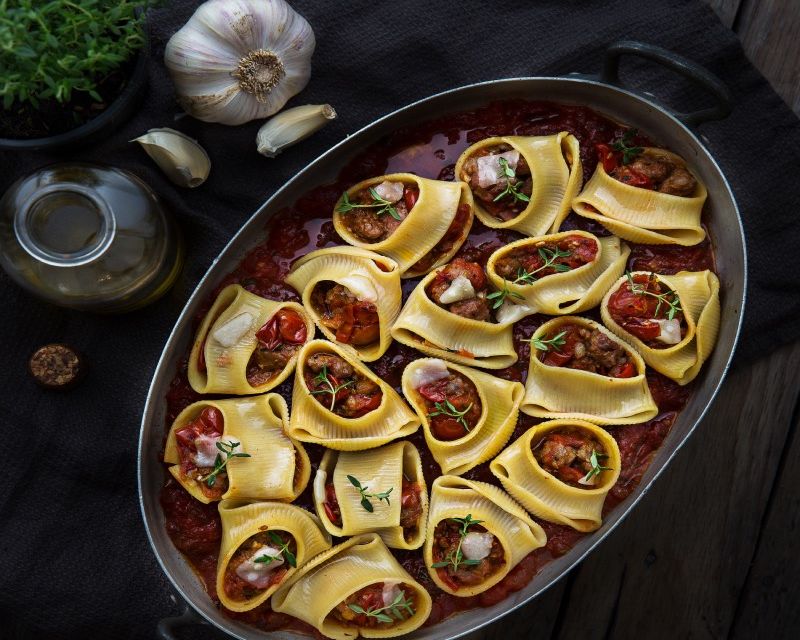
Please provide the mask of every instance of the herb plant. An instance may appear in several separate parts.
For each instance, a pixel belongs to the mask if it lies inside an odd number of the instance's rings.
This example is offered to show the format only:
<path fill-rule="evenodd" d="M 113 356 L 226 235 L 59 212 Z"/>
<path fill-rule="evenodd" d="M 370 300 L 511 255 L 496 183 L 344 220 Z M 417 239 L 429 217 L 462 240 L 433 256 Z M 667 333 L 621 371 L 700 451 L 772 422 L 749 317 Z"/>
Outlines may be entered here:
<path fill-rule="evenodd" d="M 494 301 L 492 308 L 497 309 L 501 307 L 509 296 L 519 299 L 525 299 L 522 295 L 516 292 L 513 292 L 508 289 L 508 282 L 504 279 L 504 285 L 502 290 L 491 293 L 486 296 L 487 299 Z"/>
<path fill-rule="evenodd" d="M 55 0 L 48 2 L 37 0 L 0 0 L 0 87 L 4 109 L 28 103 L 37 109 L 41 101 L 53 99 L 62 104 L 69 103 L 75 92 L 84 92 L 97 102 L 105 101 L 98 91 L 99 84 L 134 55 L 144 44 L 145 9 L 156 4 L 158 0 Z"/>
<path fill-rule="evenodd" d="M 373 204 L 355 204 L 350 201 L 349 196 L 345 191 L 342 197 L 342 201 L 335 211 L 341 213 L 348 213 L 354 209 L 359 208 L 378 208 L 374 213 L 377 216 L 388 214 L 396 220 L 402 220 L 394 205 L 380 196 L 374 188 L 368 188 L 373 200 Z"/>
<path fill-rule="evenodd" d="M 535 349 L 542 351 L 547 352 L 551 347 L 557 351 L 560 351 L 560 347 L 564 345 L 566 341 L 564 337 L 566 335 L 566 331 L 562 331 L 550 339 L 534 338 L 527 340 Z"/>
<path fill-rule="evenodd" d="M 464 416 L 471 410 L 473 403 L 470 403 L 464 410 L 460 411 L 451 403 L 449 399 L 445 398 L 444 402 L 434 402 L 435 411 L 427 414 L 428 417 L 434 417 L 444 415 L 455 418 L 460 425 L 469 433 L 470 429 Z"/>
<path fill-rule="evenodd" d="M 390 503 L 390 495 L 393 490 L 393 486 L 386 491 L 378 493 L 368 493 L 368 486 L 362 486 L 361 482 L 355 477 L 351 475 L 347 475 L 348 481 L 359 491 L 361 499 L 361 506 L 367 511 L 371 513 L 374 512 L 374 508 L 369 498 L 374 498 L 380 501 L 385 500 L 388 506 Z"/>
<path fill-rule="evenodd" d="M 465 559 L 462 550 L 462 545 L 470 527 L 476 525 L 480 524 L 484 521 L 473 519 L 470 513 L 464 518 L 451 518 L 449 519 L 461 525 L 459 532 L 460 539 L 457 548 L 450 553 L 445 560 L 432 564 L 430 568 L 442 568 L 452 566 L 454 571 L 457 571 L 460 565 L 472 566 L 480 564 L 481 560 L 473 559 Z"/>
<path fill-rule="evenodd" d="M 515 170 L 511 168 L 506 158 L 500 157 L 499 162 L 501 169 L 506 180 L 506 186 L 505 190 L 496 196 L 492 201 L 497 201 L 509 195 L 513 197 L 514 204 L 519 201 L 526 202 L 530 202 L 530 197 L 520 191 L 522 183 L 516 181 L 516 175 Z"/>
<path fill-rule="evenodd" d="M 311 391 L 311 395 L 324 394 L 330 394 L 331 397 L 329 409 L 333 413 L 336 403 L 336 397 L 338 392 L 353 385 L 355 380 L 348 380 L 340 384 L 334 376 L 329 375 L 327 366 L 323 365 L 322 370 L 313 380 L 316 385 L 324 388 Z"/>
<path fill-rule="evenodd" d="M 654 317 L 658 317 L 662 304 L 668 307 L 666 315 L 668 320 L 674 319 L 677 313 L 682 312 L 680 301 L 676 292 L 670 291 L 663 293 L 655 293 L 648 290 L 649 282 L 655 282 L 655 274 L 649 274 L 648 282 L 644 284 L 635 282 L 631 273 L 626 271 L 626 275 L 629 285 L 629 290 L 636 295 L 648 295 L 657 299 L 657 305 L 654 311 Z"/>
<path fill-rule="evenodd" d="M 594 450 L 593 449 L 590 459 L 591 470 L 580 480 L 586 484 L 590 484 L 592 479 L 600 475 L 604 471 L 608 471 L 613 470 L 609 467 L 606 467 L 601 464 L 599 460 L 601 458 L 607 458 L 608 454 L 601 454 Z"/>
<path fill-rule="evenodd" d="M 236 452 L 236 448 L 240 446 L 240 442 L 230 442 L 218 441 L 216 444 L 217 449 L 225 455 L 224 460 L 221 454 L 217 454 L 213 471 L 204 478 L 208 487 L 213 487 L 216 481 L 217 476 L 223 471 L 231 459 L 238 457 L 245 458 L 251 457 L 250 454 L 244 453 Z"/>
<path fill-rule="evenodd" d="M 273 530 L 268 533 L 270 539 L 278 548 L 280 556 L 282 555 L 290 567 L 297 568 L 297 561 L 295 555 L 288 549 L 290 542 L 283 542 L 282 538 L 276 533 Z M 275 557 L 266 554 L 256 558 L 253 562 L 267 565 L 271 564 L 274 561 Z"/>
<path fill-rule="evenodd" d="M 411 599 L 407 599 L 404 591 L 400 591 L 393 601 L 387 606 L 376 608 L 371 607 L 366 610 L 359 605 L 353 603 L 347 606 L 355 613 L 369 617 L 374 617 L 377 621 L 385 623 L 392 623 L 394 620 L 401 621 L 405 619 L 405 612 L 409 617 L 414 615 L 413 602 Z"/>
<path fill-rule="evenodd" d="M 641 147 L 633 145 L 633 139 L 638 133 L 636 127 L 625 131 L 621 139 L 613 143 L 612 147 L 614 150 L 622 153 L 622 163 L 625 165 L 630 164 L 636 157 L 642 153 L 644 149 Z"/>
<path fill-rule="evenodd" d="M 567 272 L 571 270 L 569 266 L 564 264 L 554 263 L 558 258 L 572 256 L 571 251 L 566 250 L 562 250 L 557 247 L 553 250 L 541 246 L 538 250 L 538 254 L 543 261 L 543 265 L 530 272 L 521 267 L 518 270 L 517 277 L 512 284 L 533 284 L 537 279 L 536 274 L 548 268 L 552 268 L 555 272 Z"/>

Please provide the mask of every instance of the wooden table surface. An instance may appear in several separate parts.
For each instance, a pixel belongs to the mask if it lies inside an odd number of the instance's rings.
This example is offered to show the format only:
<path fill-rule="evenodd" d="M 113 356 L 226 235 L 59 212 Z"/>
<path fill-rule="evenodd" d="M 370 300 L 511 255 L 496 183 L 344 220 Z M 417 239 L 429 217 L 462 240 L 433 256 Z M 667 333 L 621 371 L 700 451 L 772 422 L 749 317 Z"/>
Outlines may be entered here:
<path fill-rule="evenodd" d="M 791 345 L 754 364 L 739 366 L 729 375 L 707 417 L 636 509 L 583 563 L 535 601 L 488 628 L 468 635 L 466 640 L 545 639 L 561 640 L 693 638 L 748 640 L 800 638 L 800 437 L 796 434 L 800 415 L 800 344 Z M 725 24 L 737 32 L 749 57 L 794 111 L 800 115 L 800 0 L 708 0 Z"/>

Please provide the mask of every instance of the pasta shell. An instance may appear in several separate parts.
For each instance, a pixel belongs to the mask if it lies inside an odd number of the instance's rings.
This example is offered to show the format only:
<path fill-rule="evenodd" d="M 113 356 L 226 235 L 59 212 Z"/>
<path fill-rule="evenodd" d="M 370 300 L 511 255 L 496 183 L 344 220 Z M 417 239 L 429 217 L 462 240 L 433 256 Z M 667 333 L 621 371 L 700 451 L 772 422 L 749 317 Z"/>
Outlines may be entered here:
<path fill-rule="evenodd" d="M 528 554 L 546 544 L 547 538 L 543 529 L 527 515 L 524 509 L 502 490 L 490 484 L 467 480 L 456 476 L 442 475 L 433 482 L 427 536 L 424 548 L 424 559 L 430 575 L 436 585 L 448 593 L 461 597 L 473 596 L 488 590 L 499 582 Z M 483 521 L 480 525 L 497 538 L 505 553 L 505 565 L 479 585 L 467 586 L 454 590 L 440 578 L 438 569 L 433 568 L 434 531 L 440 521 L 452 518 L 463 518 L 467 516 Z"/>
<path fill-rule="evenodd" d="M 221 602 L 228 610 L 240 612 L 251 610 L 265 602 L 279 586 L 279 582 L 257 595 L 243 600 L 235 600 L 228 595 L 225 588 L 225 578 L 226 570 L 233 556 L 240 546 L 252 536 L 266 530 L 276 530 L 291 534 L 296 542 L 297 548 L 295 555 L 297 567 L 301 567 L 305 562 L 331 547 L 331 538 L 322 527 L 317 517 L 297 506 L 273 502 L 262 502 L 246 500 L 222 500 L 219 505 L 222 533 L 216 578 L 216 591 Z M 297 569 L 288 566 L 288 570 L 281 583 L 289 578 Z"/>
<path fill-rule="evenodd" d="M 316 556 L 282 584 L 272 597 L 272 610 L 296 617 L 313 626 L 323 635 L 334 640 L 352 640 L 359 636 L 366 638 L 381 638 L 394 637 L 409 633 L 422 625 L 430 614 L 432 603 L 430 595 L 397 561 L 377 534 L 363 534 L 349 539 L 343 543 Z M 372 628 L 363 628 L 341 624 L 329 615 L 334 608 L 352 594 L 370 585 L 388 581 L 402 583 L 407 596 L 413 598 L 416 606 L 413 616 L 389 626 L 383 625 Z"/>
<path fill-rule="evenodd" d="M 280 302 L 264 299 L 247 291 L 239 285 L 230 285 L 222 290 L 206 315 L 195 337 L 189 360 L 188 379 L 194 391 L 204 394 L 213 393 L 242 395 L 263 393 L 276 387 L 289 377 L 294 370 L 297 357 L 293 356 L 281 372 L 262 385 L 252 386 L 247 379 L 247 367 L 251 357 L 258 346 L 256 332 L 281 309 L 289 309 L 297 313 L 305 322 L 307 339 L 312 339 L 314 335 L 314 325 L 309 315 L 301 305 L 293 302 Z M 235 318 L 245 317 L 244 313 L 252 318 L 248 329 L 233 346 L 225 346 L 209 336 Z M 202 351 L 207 372 L 200 371 L 197 365 Z"/>
<path fill-rule="evenodd" d="M 658 410 L 649 390 L 645 376 L 645 363 L 639 355 L 600 324 L 586 318 L 575 316 L 565 316 L 549 320 L 533 333 L 532 338 L 538 338 L 558 330 L 563 324 L 574 324 L 598 330 L 625 347 L 636 367 L 637 375 L 629 378 L 613 378 L 592 372 L 545 365 L 533 353 L 530 360 L 525 396 L 520 410 L 530 416 L 545 418 L 565 418 L 585 420 L 598 424 L 632 424 L 644 422 L 654 417 Z"/>
<path fill-rule="evenodd" d="M 618 325 L 608 311 L 608 303 L 611 296 L 627 278 L 622 276 L 609 290 L 602 302 L 601 315 L 604 323 L 608 329 L 632 346 L 652 368 L 682 385 L 686 385 L 697 376 L 703 364 L 714 348 L 720 324 L 719 280 L 713 272 L 707 270 L 699 272 L 682 271 L 674 275 L 656 275 L 677 294 L 687 323 L 687 333 L 681 342 L 663 349 L 653 349 Z M 649 272 L 633 272 L 632 276 L 640 274 L 649 275 Z"/>
<path fill-rule="evenodd" d="M 238 498 L 269 499 L 291 502 L 299 496 L 308 484 L 310 473 L 310 463 L 307 453 L 301 444 L 286 435 L 285 428 L 288 418 L 288 407 L 282 397 L 277 394 L 266 394 L 254 397 L 196 402 L 184 409 L 173 422 L 165 444 L 164 462 L 174 465 L 168 468 L 172 476 L 194 497 L 207 505 L 212 501 L 203 494 L 196 480 L 185 478 L 180 469 L 180 461 L 175 432 L 196 418 L 205 407 L 211 406 L 217 408 L 223 415 L 223 435 L 240 443 L 241 451 L 250 455 L 246 458 L 233 457 L 225 467 L 228 477 L 228 488 L 221 498 Z"/>
<path fill-rule="evenodd" d="M 486 271 L 490 281 L 496 289 L 501 290 L 505 284 L 513 294 L 521 296 L 530 309 L 530 313 L 544 313 L 550 315 L 561 315 L 579 313 L 597 306 L 613 281 L 623 273 L 631 249 L 616 236 L 598 237 L 588 232 L 575 230 L 519 240 L 504 246 L 493 253 L 487 262 Z M 505 280 L 497 274 L 496 265 L 498 260 L 519 247 L 534 246 L 543 241 L 556 241 L 571 236 L 580 236 L 596 240 L 598 247 L 598 252 L 593 261 L 568 272 L 551 274 L 541 278 L 531 284 L 516 284 Z"/>
<path fill-rule="evenodd" d="M 306 344 L 299 352 L 297 374 L 293 383 L 292 410 L 288 432 L 290 436 L 300 441 L 319 444 L 331 449 L 351 451 L 373 448 L 414 433 L 421 425 L 416 416 L 392 388 L 358 360 L 352 350 L 324 340 L 315 340 Z M 311 355 L 320 352 L 332 352 L 346 360 L 357 371 L 379 386 L 383 394 L 381 403 L 377 408 L 358 418 L 344 418 L 332 412 L 310 395 L 304 377 L 305 363 Z"/>
<path fill-rule="evenodd" d="M 533 189 L 529 204 L 518 216 L 507 221 L 501 221 L 483 208 L 479 200 L 475 199 L 475 215 L 487 226 L 493 228 L 512 229 L 531 236 L 538 236 L 553 230 L 557 230 L 570 211 L 570 203 L 581 188 L 582 174 L 578 140 L 566 131 L 548 136 L 508 136 L 487 138 L 467 148 L 456 163 L 455 176 L 461 180 L 468 179 L 463 172 L 464 164 L 477 150 L 505 143 L 517 150 L 526 160 L 531 170 Z"/>
<path fill-rule="evenodd" d="M 329 340 L 336 341 L 336 337 L 333 332 L 322 324 L 319 314 L 314 308 L 311 296 L 315 286 L 320 282 L 331 281 L 348 286 L 348 281 L 355 277 L 365 279 L 375 291 L 375 303 L 380 324 L 380 335 L 378 343 L 353 347 L 361 359 L 368 362 L 376 360 L 385 353 L 391 343 L 390 327 L 397 317 L 402 303 L 399 268 L 394 260 L 360 248 L 345 246 L 338 246 L 312 252 L 297 260 L 284 281 L 300 292 L 304 306 L 318 327 Z"/>
<path fill-rule="evenodd" d="M 599 222 L 614 234 L 628 241 L 646 244 L 676 244 L 686 246 L 698 244 L 704 239 L 706 234 L 701 224 L 701 212 L 708 193 L 705 186 L 699 179 L 695 196 L 685 197 L 662 193 L 625 184 L 611 177 L 605 172 L 602 163 L 598 163 L 596 170 L 581 192 L 572 202 L 572 208 L 579 215 Z M 662 149 L 645 148 L 643 154 L 648 155 L 656 154 L 669 157 L 674 163 L 685 166 L 685 162 L 677 155 Z"/>
<path fill-rule="evenodd" d="M 564 524 L 583 532 L 593 531 L 601 525 L 603 504 L 608 493 L 619 477 L 621 461 L 618 445 L 608 432 L 588 422 L 571 419 L 562 419 L 544 422 L 528 430 L 490 463 L 490 470 L 501 482 L 506 491 L 533 515 L 555 523 Z M 577 488 L 564 483 L 540 467 L 532 451 L 532 444 L 547 433 L 565 427 L 579 427 L 589 432 L 599 440 L 608 456 L 601 462 L 611 470 L 601 472 L 598 485 L 594 488 Z"/>
<path fill-rule="evenodd" d="M 473 218 L 473 202 L 471 192 L 464 183 L 428 179 L 404 172 L 371 178 L 361 182 L 348 189 L 347 194 L 351 196 L 385 181 L 415 184 L 419 190 L 419 196 L 413 208 L 391 236 L 378 242 L 372 243 L 362 241 L 349 230 L 345 223 L 346 214 L 338 212 L 342 199 L 338 201 L 333 214 L 333 221 L 336 231 L 348 244 L 375 252 L 393 259 L 398 265 L 402 278 L 417 277 L 449 261 L 462 245 L 470 230 Z M 456 216 L 458 208 L 462 203 L 470 207 L 469 217 L 463 226 L 457 239 L 448 251 L 440 256 L 424 271 L 414 268 L 419 260 L 430 253 L 443 238 Z"/>
<path fill-rule="evenodd" d="M 476 387 L 481 401 L 482 413 L 477 425 L 465 436 L 453 441 L 438 440 L 431 431 L 430 421 L 421 398 L 412 383 L 414 372 L 432 361 L 428 357 L 411 362 L 404 371 L 402 381 L 403 392 L 422 422 L 427 446 L 444 474 L 460 475 L 494 457 L 506 444 L 516 426 L 519 409 L 525 390 L 521 383 L 508 381 L 476 370 L 454 364 L 447 364 L 448 368 L 469 378 Z"/>

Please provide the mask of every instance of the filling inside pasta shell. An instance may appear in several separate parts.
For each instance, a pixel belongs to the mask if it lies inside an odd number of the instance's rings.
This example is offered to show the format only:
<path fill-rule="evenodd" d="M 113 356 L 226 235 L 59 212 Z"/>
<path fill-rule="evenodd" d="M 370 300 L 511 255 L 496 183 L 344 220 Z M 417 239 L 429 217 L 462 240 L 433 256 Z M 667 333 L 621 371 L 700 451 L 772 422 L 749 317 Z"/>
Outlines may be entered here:
<path fill-rule="evenodd" d="M 227 609 L 238 612 L 251 610 L 265 602 L 280 585 L 308 560 L 331 547 L 331 539 L 315 516 L 299 507 L 282 503 L 241 500 L 223 500 L 219 506 L 222 530 L 222 537 L 217 568 L 216 589 L 220 601 Z"/>
<path fill-rule="evenodd" d="M 262 393 L 275 387 L 289 377 L 294 370 L 298 349 L 314 336 L 314 324 L 302 306 L 296 303 L 271 301 L 253 294 L 238 285 L 230 285 L 222 290 L 201 324 L 192 347 L 188 368 L 188 380 L 197 393 L 213 393 L 242 395 Z"/>
<path fill-rule="evenodd" d="M 339 246 L 311 252 L 295 262 L 285 281 L 300 292 L 304 307 L 325 336 L 330 340 L 352 347 L 363 361 L 374 361 L 384 354 L 391 342 L 390 327 L 397 317 L 402 303 L 399 268 L 393 259 L 357 247 Z"/>
<path fill-rule="evenodd" d="M 354 185 L 340 199 L 334 208 L 333 219 L 335 230 L 348 244 L 370 250 L 392 258 L 398 265 L 402 278 L 417 277 L 446 262 L 456 253 L 468 235 L 473 220 L 473 206 L 471 192 L 464 183 L 433 180 L 406 173 L 398 173 L 371 178 Z"/>
<path fill-rule="evenodd" d="M 310 463 L 307 453 L 300 443 L 286 435 L 285 427 L 288 420 L 288 406 L 279 394 L 267 394 L 254 397 L 195 402 L 177 416 L 171 427 L 165 446 L 164 461 L 170 465 L 169 472 L 193 497 L 205 503 L 227 498 L 249 498 L 267 500 L 293 501 L 306 488 L 310 475 Z"/>
<path fill-rule="evenodd" d="M 651 274 L 646 272 L 634 272 L 619 279 L 606 294 L 601 305 L 601 315 L 604 323 L 609 330 L 633 346 L 649 366 L 682 385 L 687 384 L 695 378 L 714 347 L 720 324 L 719 280 L 713 272 L 707 270 L 699 272 L 680 272 L 674 275 Z"/>
<path fill-rule="evenodd" d="M 353 350 L 324 340 L 313 340 L 305 345 L 299 353 L 292 397 L 292 409 L 288 433 L 299 441 L 320 444 L 330 449 L 350 451 L 373 448 L 413 433 L 420 427 L 420 421 L 394 389 L 357 359 Z"/>
<path fill-rule="evenodd" d="M 570 203 L 580 189 L 582 174 L 578 140 L 566 131 L 547 136 L 508 136 L 487 138 L 467 148 L 456 163 L 455 177 L 469 185 L 473 195 L 476 216 L 486 225 L 492 228 L 509 228 L 534 237 L 557 230 L 570 211 Z"/>
<path fill-rule="evenodd" d="M 580 316 L 565 316 L 550 320 L 537 329 L 531 337 L 531 356 L 525 394 L 521 410 L 529 415 L 546 418 L 570 418 L 590 421 L 596 424 L 635 424 L 654 418 L 658 411 L 645 379 L 645 363 L 639 354 L 600 324 Z"/>
<path fill-rule="evenodd" d="M 619 477 L 621 462 L 619 449 L 615 440 L 608 432 L 586 421 L 561 419 L 542 423 L 528 430 L 490 463 L 490 470 L 501 482 L 506 491 L 534 515 L 549 521 L 570 526 L 581 532 L 593 531 L 601 525 L 603 504 L 606 496 Z"/>
<path fill-rule="evenodd" d="M 507 442 L 515 427 L 524 391 L 522 384 L 505 380 L 486 373 L 433 358 L 423 358 L 410 363 L 404 371 L 402 381 L 403 392 L 422 422 L 428 448 L 444 474 L 460 475 L 495 456 Z"/>
<path fill-rule="evenodd" d="M 357 637 L 374 638 L 394 637 L 409 633 L 422 625 L 430 614 L 432 604 L 430 595 L 398 562 L 376 533 L 356 536 L 310 560 L 280 586 L 273 596 L 271 602 L 273 610 L 296 617 L 313 626 L 324 636 L 338 640 L 351 640 Z"/>
<path fill-rule="evenodd" d="M 428 497 L 419 452 L 411 442 L 398 442 L 367 451 L 349 452 L 326 451 L 320 463 L 314 482 L 314 500 L 317 513 L 328 532 L 338 537 L 370 532 L 378 533 L 389 548 L 416 549 L 423 544 L 428 507 Z"/>
<path fill-rule="evenodd" d="M 662 149 L 644 148 L 641 161 L 651 163 L 661 158 L 669 165 L 680 167 L 697 183 L 690 195 L 675 195 L 625 183 L 609 175 L 601 162 L 581 192 L 572 202 L 572 209 L 581 216 L 595 220 L 619 237 L 632 242 L 647 244 L 676 244 L 687 246 L 698 244 L 707 236 L 701 224 L 701 212 L 708 193 L 705 186 L 695 175 L 689 173 L 685 162 L 680 156 Z"/>
<path fill-rule="evenodd" d="M 497 250 L 489 258 L 486 268 L 487 276 L 496 289 L 508 288 L 512 295 L 529 307 L 527 314 L 544 313 L 551 315 L 562 315 L 582 312 L 597 306 L 608 288 L 624 271 L 630 248 L 615 236 L 599 237 L 587 232 L 575 230 L 519 240 Z"/>
<path fill-rule="evenodd" d="M 423 553 L 428 572 L 437 586 L 452 595 L 467 597 L 482 593 L 498 583 L 528 554 L 546 544 L 547 539 L 544 530 L 528 516 L 524 509 L 499 488 L 486 483 L 468 480 L 455 476 L 443 475 L 433 482 L 427 535 Z"/>

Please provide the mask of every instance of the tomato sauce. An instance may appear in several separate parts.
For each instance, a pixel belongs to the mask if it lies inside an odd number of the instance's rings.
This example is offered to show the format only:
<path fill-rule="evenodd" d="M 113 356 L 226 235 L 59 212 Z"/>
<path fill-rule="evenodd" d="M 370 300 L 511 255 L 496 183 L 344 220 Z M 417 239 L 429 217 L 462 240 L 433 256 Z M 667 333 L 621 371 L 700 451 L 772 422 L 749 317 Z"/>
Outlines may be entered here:
<path fill-rule="evenodd" d="M 229 284 L 238 283 L 251 292 L 270 299 L 300 301 L 297 293 L 284 280 L 294 260 L 314 250 L 343 243 L 332 225 L 331 212 L 342 193 L 357 182 L 386 173 L 411 172 L 423 177 L 453 180 L 455 162 L 465 147 L 492 135 L 548 135 L 567 130 L 580 140 L 584 182 L 592 175 L 598 160 L 596 144 L 609 144 L 622 136 L 626 128 L 585 107 L 557 105 L 551 102 L 514 100 L 493 103 L 481 109 L 450 115 L 417 126 L 401 128 L 365 150 L 342 169 L 336 182 L 312 188 L 292 206 L 275 214 L 265 227 L 265 237 L 218 286 L 196 317 L 198 325 L 218 293 Z M 177 549 L 183 553 L 196 570 L 210 596 L 227 615 L 265 630 L 290 628 L 318 636 L 308 625 L 288 616 L 271 611 L 268 602 L 250 612 L 237 614 L 220 607 L 215 590 L 216 565 L 221 529 L 216 503 L 204 505 L 190 497 L 167 472 L 161 495 L 167 530 Z M 603 512 L 609 512 L 633 492 L 691 393 L 692 384 L 682 387 L 648 368 L 647 381 L 661 413 L 648 423 L 607 427 L 620 446 L 622 461 L 620 478 L 607 497 Z M 419 551 L 392 551 L 404 567 L 433 597 L 433 610 L 425 625 L 433 625 L 460 610 L 493 605 L 527 585 L 545 563 L 568 552 L 585 535 L 571 528 L 537 519 L 549 537 L 546 546 L 528 555 L 500 583 L 477 597 L 459 598 L 440 591 L 431 580 Z M 684 269 L 715 269 L 711 242 L 707 240 L 694 247 L 633 245 L 627 268 L 671 274 Z M 469 236 L 455 256 L 484 265 L 493 251 L 524 236 L 513 231 L 489 229 L 475 219 Z M 508 368 L 491 373 L 505 379 L 525 383 L 530 353 L 529 337 L 550 317 L 533 314 L 514 326 L 514 343 L 520 360 Z M 395 342 L 379 360 L 368 365 L 399 392 L 403 368 L 422 354 Z M 179 364 L 167 395 L 166 432 L 180 410 L 201 398 L 188 385 L 185 358 Z M 407 439 L 419 449 L 428 486 L 441 472 L 426 446 L 421 429 Z M 582 229 L 603 237 L 610 234 L 598 223 L 570 213 L 561 230 Z M 486 462 L 464 474 L 465 478 L 498 484 Z M 511 442 L 542 420 L 520 414 Z M 294 504 L 313 511 L 312 482 Z M 324 450 L 317 445 L 305 445 L 315 471 Z M 291 403 L 292 379 L 274 389 Z M 404 301 L 420 279 L 403 280 Z M 636 140 L 646 146 L 658 146 L 640 134 Z M 597 309 L 583 315 L 599 321 Z"/>

